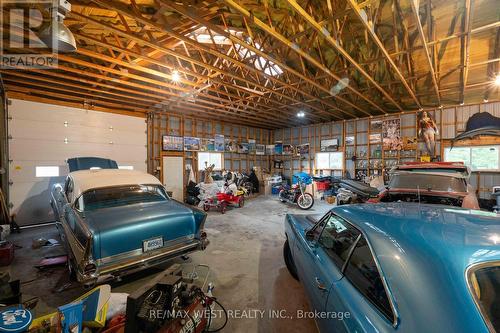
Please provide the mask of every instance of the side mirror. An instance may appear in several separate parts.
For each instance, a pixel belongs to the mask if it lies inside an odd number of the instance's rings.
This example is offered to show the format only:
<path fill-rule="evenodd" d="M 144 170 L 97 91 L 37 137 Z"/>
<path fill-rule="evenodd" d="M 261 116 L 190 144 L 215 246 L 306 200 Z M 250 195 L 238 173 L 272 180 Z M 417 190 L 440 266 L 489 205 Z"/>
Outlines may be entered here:
<path fill-rule="evenodd" d="M 314 233 L 313 230 L 308 230 L 307 232 L 306 230 L 305 237 L 307 241 L 314 241 L 315 239 Z"/>

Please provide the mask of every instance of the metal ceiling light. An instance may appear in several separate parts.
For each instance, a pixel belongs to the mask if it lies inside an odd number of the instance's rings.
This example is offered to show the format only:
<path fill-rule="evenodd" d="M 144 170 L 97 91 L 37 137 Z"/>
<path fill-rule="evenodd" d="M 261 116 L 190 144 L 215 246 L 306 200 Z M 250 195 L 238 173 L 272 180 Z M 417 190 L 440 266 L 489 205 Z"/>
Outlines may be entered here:
<path fill-rule="evenodd" d="M 500 74 L 497 74 L 494 81 L 495 85 L 500 86 Z"/>
<path fill-rule="evenodd" d="M 303 111 L 300 111 L 297 113 L 297 117 L 301 118 L 305 117 L 305 113 Z"/>
<path fill-rule="evenodd" d="M 64 18 L 71 10 L 71 4 L 66 0 L 58 0 L 58 6 L 51 8 L 51 17 L 56 13 L 56 22 L 52 21 L 49 25 L 40 31 L 39 37 L 49 47 L 58 52 L 68 53 L 76 51 L 77 48 L 75 39 L 71 31 L 64 24 Z"/>

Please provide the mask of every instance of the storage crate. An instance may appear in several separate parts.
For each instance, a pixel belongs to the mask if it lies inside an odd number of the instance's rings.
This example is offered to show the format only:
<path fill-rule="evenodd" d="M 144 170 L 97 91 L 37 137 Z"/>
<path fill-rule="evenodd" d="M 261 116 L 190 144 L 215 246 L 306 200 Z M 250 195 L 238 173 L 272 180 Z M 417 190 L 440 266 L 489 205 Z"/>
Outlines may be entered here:
<path fill-rule="evenodd" d="M 316 186 L 318 191 L 323 191 L 328 190 L 330 186 L 330 182 L 316 182 Z"/>

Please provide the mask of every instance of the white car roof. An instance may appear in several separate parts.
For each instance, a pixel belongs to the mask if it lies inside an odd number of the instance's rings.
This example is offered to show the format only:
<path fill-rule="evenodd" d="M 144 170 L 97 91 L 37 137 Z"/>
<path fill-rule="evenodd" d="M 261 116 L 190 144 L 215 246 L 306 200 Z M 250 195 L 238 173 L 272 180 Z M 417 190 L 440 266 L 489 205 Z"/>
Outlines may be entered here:
<path fill-rule="evenodd" d="M 69 173 L 69 175 L 73 180 L 73 199 L 79 198 L 80 194 L 88 190 L 92 189 L 115 186 L 126 185 L 149 184 L 157 184 L 161 185 L 161 182 L 154 176 L 144 172 L 133 170 L 111 169 L 95 169 L 91 170 L 82 170 Z"/>

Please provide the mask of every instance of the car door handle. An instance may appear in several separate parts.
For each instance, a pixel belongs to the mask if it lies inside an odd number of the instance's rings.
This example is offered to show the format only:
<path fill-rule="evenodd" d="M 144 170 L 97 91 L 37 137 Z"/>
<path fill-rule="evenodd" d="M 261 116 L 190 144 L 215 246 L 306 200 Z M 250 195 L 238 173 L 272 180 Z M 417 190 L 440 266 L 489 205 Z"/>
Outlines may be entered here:
<path fill-rule="evenodd" d="M 327 289 L 326 287 L 321 281 L 318 277 L 315 277 L 315 279 L 316 285 L 319 290 L 326 291 Z"/>

